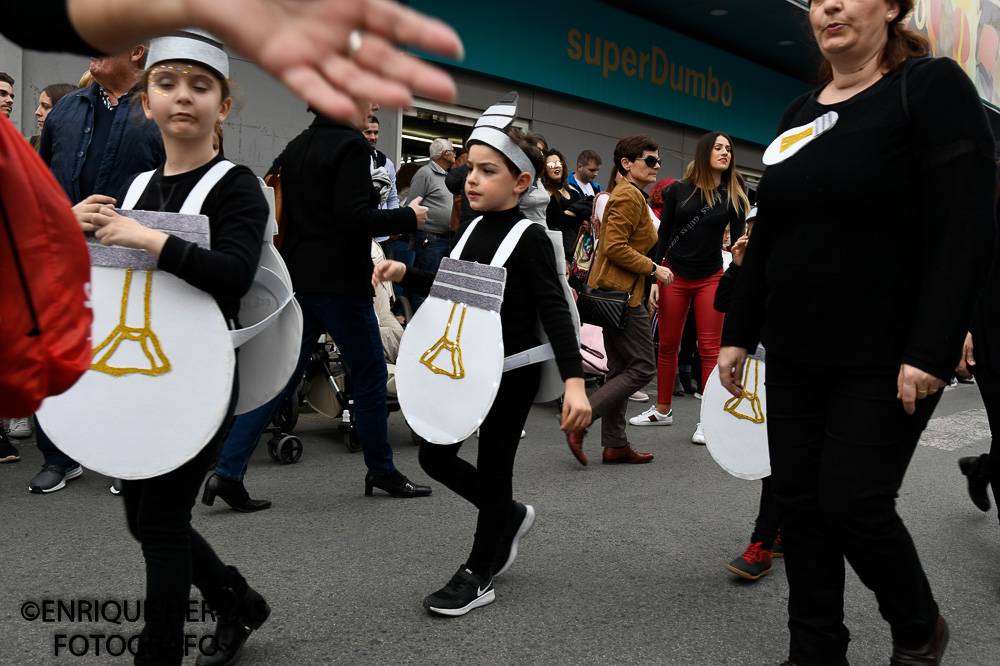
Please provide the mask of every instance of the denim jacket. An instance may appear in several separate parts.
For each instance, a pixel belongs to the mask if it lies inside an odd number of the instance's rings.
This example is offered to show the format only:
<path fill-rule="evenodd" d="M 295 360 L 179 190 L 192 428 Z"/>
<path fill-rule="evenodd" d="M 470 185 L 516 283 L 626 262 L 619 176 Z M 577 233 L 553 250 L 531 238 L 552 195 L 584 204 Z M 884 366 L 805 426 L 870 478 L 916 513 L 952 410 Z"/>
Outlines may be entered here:
<path fill-rule="evenodd" d="M 81 192 L 79 178 L 91 141 L 94 124 L 94 111 L 97 104 L 102 104 L 97 83 L 87 88 L 72 92 L 59 101 L 46 119 L 41 137 L 39 153 L 73 203 L 77 203 L 91 194 L 103 194 L 117 198 L 123 185 L 134 174 L 156 168 L 166 160 L 159 129 L 153 121 L 146 119 L 139 103 L 129 104 L 137 94 L 135 89 L 120 97 L 107 144 L 103 148 L 103 154 L 93 192 Z"/>

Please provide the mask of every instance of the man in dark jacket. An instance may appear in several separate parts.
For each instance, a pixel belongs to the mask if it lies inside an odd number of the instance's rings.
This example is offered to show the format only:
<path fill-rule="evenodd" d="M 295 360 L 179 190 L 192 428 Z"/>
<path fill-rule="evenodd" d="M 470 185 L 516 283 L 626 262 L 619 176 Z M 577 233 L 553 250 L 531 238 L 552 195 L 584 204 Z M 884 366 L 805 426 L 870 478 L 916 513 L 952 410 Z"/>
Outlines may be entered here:
<path fill-rule="evenodd" d="M 92 194 L 101 194 L 117 198 L 123 185 L 134 174 L 156 168 L 165 161 L 161 134 L 155 123 L 146 117 L 137 99 L 140 93 L 136 86 L 145 61 L 146 49 L 144 45 L 136 45 L 129 52 L 114 56 L 95 56 L 91 58 L 90 70 L 96 82 L 87 88 L 69 93 L 58 102 L 46 119 L 40 140 L 39 153 L 74 205 Z M 49 493 L 62 489 L 67 481 L 82 475 L 81 465 L 58 449 L 36 422 L 36 442 L 44 457 L 43 469 L 29 483 L 29 492 Z M 111 491 L 117 494 L 119 486 L 117 480 Z"/>
<path fill-rule="evenodd" d="M 237 418 L 214 475 L 208 481 L 214 492 L 237 510 L 254 511 L 269 507 L 271 502 L 250 499 L 242 481 L 250 454 L 283 398 L 294 393 L 321 334 L 329 332 L 350 369 L 354 393 L 353 419 L 361 444 L 368 473 L 365 479 L 367 495 L 376 486 L 399 498 L 429 495 L 431 488 L 414 484 L 395 468 L 387 431 L 386 383 L 388 378 L 377 319 L 373 305 L 371 244 L 373 236 L 414 232 L 426 221 L 427 210 L 418 199 L 402 209 L 379 210 L 379 193 L 374 189 L 371 176 L 374 153 L 363 133 L 378 105 L 361 101 L 355 127 L 317 115 L 310 127 L 290 142 L 275 163 L 281 173 L 283 242 L 281 248 L 304 319 L 303 337 L 299 365 L 283 393 L 269 403 Z"/>
<path fill-rule="evenodd" d="M 145 62 L 146 52 L 144 45 L 136 45 L 129 52 L 115 56 L 92 57 L 90 67 L 95 83 L 88 87 L 68 94 L 55 105 L 46 120 L 40 140 L 39 153 L 74 204 L 93 194 L 117 197 L 124 183 L 134 174 L 154 169 L 165 161 L 161 133 L 152 119 L 146 119 L 141 105 L 136 99 L 141 92 L 136 87 Z"/>

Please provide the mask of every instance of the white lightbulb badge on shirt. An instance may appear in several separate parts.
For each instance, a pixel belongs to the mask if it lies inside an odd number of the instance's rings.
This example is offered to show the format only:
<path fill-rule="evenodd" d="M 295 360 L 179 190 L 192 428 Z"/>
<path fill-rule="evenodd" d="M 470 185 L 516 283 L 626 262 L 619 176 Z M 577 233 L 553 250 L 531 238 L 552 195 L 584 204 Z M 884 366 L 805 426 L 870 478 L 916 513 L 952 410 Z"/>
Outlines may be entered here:
<path fill-rule="evenodd" d="M 779 136 L 769 145 L 764 154 L 762 160 L 765 165 L 770 166 L 787 160 L 819 136 L 828 131 L 835 125 L 839 117 L 836 112 L 830 110 L 810 123 L 790 129 Z"/>

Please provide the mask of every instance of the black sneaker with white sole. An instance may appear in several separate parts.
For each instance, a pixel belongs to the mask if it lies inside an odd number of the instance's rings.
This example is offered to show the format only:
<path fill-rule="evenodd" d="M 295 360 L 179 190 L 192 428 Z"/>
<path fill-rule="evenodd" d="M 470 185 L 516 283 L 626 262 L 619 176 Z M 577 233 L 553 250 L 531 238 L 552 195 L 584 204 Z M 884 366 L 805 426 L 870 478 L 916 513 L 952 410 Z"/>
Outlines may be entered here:
<path fill-rule="evenodd" d="M 446 586 L 425 598 L 423 602 L 424 608 L 433 613 L 448 616 L 461 616 L 478 607 L 490 604 L 495 600 L 495 595 L 492 578 L 484 578 L 462 565 Z"/>
<path fill-rule="evenodd" d="M 505 573 L 513 563 L 518 553 L 519 542 L 533 525 L 535 518 L 535 512 L 532 506 L 515 502 L 509 522 L 503 540 L 498 548 L 497 553 L 491 565 L 493 577 L 497 577 Z"/>
<path fill-rule="evenodd" d="M 33 493 L 49 493 L 57 491 L 65 487 L 67 481 L 81 476 L 83 472 L 82 466 L 78 463 L 67 468 L 59 465 L 45 464 L 42 469 L 29 483 L 29 491 Z"/>

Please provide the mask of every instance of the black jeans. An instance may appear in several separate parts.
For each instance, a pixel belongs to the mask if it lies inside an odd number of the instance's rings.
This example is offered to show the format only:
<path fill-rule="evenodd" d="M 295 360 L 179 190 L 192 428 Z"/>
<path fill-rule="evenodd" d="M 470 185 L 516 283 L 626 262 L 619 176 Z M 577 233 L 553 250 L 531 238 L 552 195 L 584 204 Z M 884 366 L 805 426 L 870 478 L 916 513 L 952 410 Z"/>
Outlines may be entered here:
<path fill-rule="evenodd" d="M 146 565 L 146 589 L 143 633 L 149 653 L 136 656 L 135 664 L 180 665 L 184 656 L 184 627 L 191 585 L 198 587 L 209 606 L 217 611 L 226 609 L 231 597 L 224 589 L 232 584 L 232 574 L 207 542 L 191 525 L 193 505 L 211 464 L 221 449 L 238 393 L 234 389 L 228 415 L 223 425 L 208 444 L 191 460 L 173 471 L 152 478 L 123 482 L 122 492 L 129 531 L 140 542 Z"/>
<path fill-rule="evenodd" d="M 1000 374 L 983 365 L 975 368 L 975 379 L 983 400 L 990 425 L 991 433 L 996 433 L 1000 432 Z M 1000 507 L 1000 451 L 996 447 L 997 436 L 993 434 L 989 454 L 990 466 L 989 470 L 992 489 L 996 506 Z"/>
<path fill-rule="evenodd" d="M 917 646 L 930 639 L 939 613 L 911 538 L 896 511 L 894 502 L 919 438 L 940 398 L 940 392 L 918 402 L 915 415 L 907 415 L 896 395 L 897 370 L 877 373 L 843 373 L 787 361 L 769 352 L 767 362 L 768 433 L 774 495 L 779 507 L 789 589 L 790 660 L 801 666 L 840 664 L 847 651 L 849 632 L 843 621 L 845 557 L 864 584 L 875 593 L 883 617 L 890 625 L 894 642 Z"/>
<path fill-rule="evenodd" d="M 513 500 L 512 482 L 514 462 L 522 431 L 539 385 L 540 377 L 540 365 L 534 364 L 504 373 L 495 400 L 479 431 L 478 456 L 476 467 L 457 456 L 463 443 L 444 445 L 425 443 L 421 445 L 419 456 L 420 464 L 430 477 L 442 483 L 479 509 L 475 539 L 466 566 L 481 576 L 489 577 L 492 560 L 502 540 L 510 517 Z"/>

